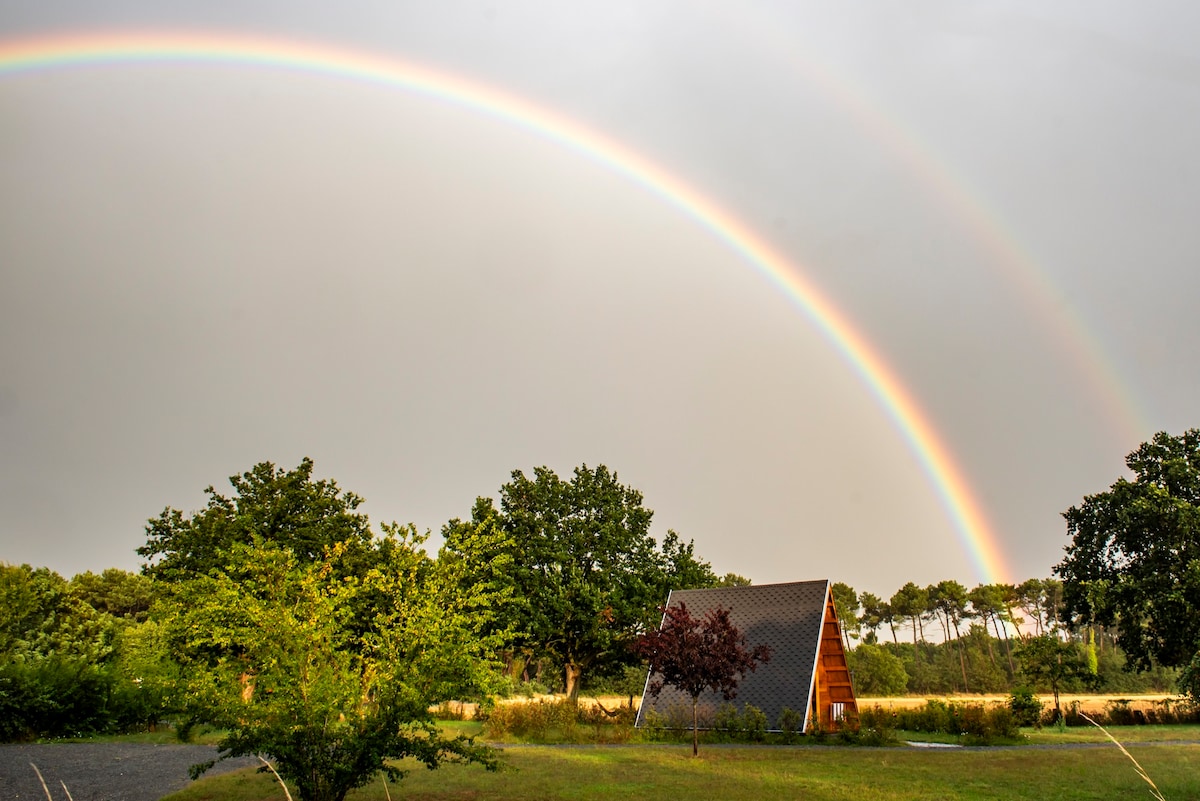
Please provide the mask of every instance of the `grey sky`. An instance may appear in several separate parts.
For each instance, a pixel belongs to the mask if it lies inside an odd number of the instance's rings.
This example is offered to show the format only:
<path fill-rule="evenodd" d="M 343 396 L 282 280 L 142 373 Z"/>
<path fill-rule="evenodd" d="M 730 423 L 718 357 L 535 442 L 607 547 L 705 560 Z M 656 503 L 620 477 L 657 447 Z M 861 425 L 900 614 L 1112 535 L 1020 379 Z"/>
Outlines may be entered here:
<path fill-rule="evenodd" d="M 0 76 L 0 559 L 74 571 L 136 566 L 144 521 L 167 505 L 194 510 L 205 487 L 265 459 L 290 467 L 309 454 L 320 473 L 365 496 L 371 517 L 437 529 L 521 468 L 606 463 L 645 494 L 659 537 L 673 527 L 715 565 L 766 582 L 830 576 L 884 594 L 906 581 L 979 580 L 948 519 L 897 432 L 857 378 L 785 295 L 699 224 L 592 159 L 475 111 L 397 90 L 261 67 L 156 62 Z M 443 70 L 523 97 L 618 140 L 709 195 L 784 252 L 868 336 L 933 420 L 1001 536 L 1015 579 L 1047 575 L 1067 538 L 1059 513 L 1120 475 L 1123 455 L 1155 431 L 1195 427 L 1199 226 L 1200 63 L 1191 40 L 1200 12 L 1188 3 L 954 3 L 904 3 L 267 3 L 0 3 L 0 39 L 97 30 L 225 31 L 371 51 Z M 1119 386 L 1097 384 L 1095 354 Z"/>

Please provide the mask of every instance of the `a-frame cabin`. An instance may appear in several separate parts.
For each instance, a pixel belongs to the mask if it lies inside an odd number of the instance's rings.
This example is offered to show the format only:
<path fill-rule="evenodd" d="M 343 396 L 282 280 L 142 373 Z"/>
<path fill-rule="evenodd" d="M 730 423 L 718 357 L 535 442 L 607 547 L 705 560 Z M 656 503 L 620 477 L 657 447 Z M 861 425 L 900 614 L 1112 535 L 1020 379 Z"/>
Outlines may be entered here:
<path fill-rule="evenodd" d="M 717 607 L 729 610 L 731 622 L 744 636 L 749 647 L 765 644 L 771 648 L 771 659 L 741 679 L 734 703 L 740 708 L 751 704 L 766 714 L 768 731 L 782 731 L 780 719 L 784 709 L 804 713 L 803 730 L 837 731 L 846 721 L 857 720 L 858 712 L 829 580 L 781 584 L 672 591 L 666 605 L 670 607 L 686 604 L 691 617 L 700 617 Z M 642 726 L 651 710 L 668 719 L 685 709 L 690 723 L 691 698 L 674 688 L 664 687 L 656 699 L 644 694 L 636 725 Z M 706 693 L 699 698 L 700 715 L 709 720 L 726 701 L 717 693 Z"/>

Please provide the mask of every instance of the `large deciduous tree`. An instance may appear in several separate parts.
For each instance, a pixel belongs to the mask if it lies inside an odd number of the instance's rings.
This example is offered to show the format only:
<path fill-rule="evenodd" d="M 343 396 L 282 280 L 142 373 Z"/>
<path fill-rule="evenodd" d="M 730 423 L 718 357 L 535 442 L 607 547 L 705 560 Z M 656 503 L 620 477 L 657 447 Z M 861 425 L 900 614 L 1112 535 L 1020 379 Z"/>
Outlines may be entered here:
<path fill-rule="evenodd" d="M 656 698 L 665 686 L 674 687 L 692 698 L 693 714 L 693 755 L 698 754 L 697 711 L 699 696 L 707 690 L 721 694 L 725 700 L 732 700 L 736 695 L 738 683 L 745 673 L 755 671 L 757 664 L 770 660 L 770 648 L 764 644 L 749 648 L 743 635 L 730 621 L 729 610 L 719 608 L 711 610 L 702 618 L 692 618 L 684 603 L 665 609 L 661 629 L 640 635 L 633 648 L 648 662 L 653 677 L 647 686 L 647 692 Z"/>
<path fill-rule="evenodd" d="M 512 626 L 524 633 L 516 639 L 533 654 L 548 656 L 563 666 L 566 694 L 575 700 L 585 673 L 615 673 L 634 659 L 630 647 L 637 635 L 654 627 L 658 620 L 654 609 L 665 601 L 669 589 L 714 585 L 718 582 L 709 565 L 696 557 L 691 546 L 670 531 L 660 551 L 649 533 L 652 511 L 644 506 L 641 492 L 620 483 L 616 473 L 601 465 L 593 469 L 584 465 L 577 468 L 568 482 L 546 467 L 536 468 L 531 477 L 518 470 L 500 490 L 500 510 L 493 510 L 489 501 L 477 502 L 472 519 L 477 524 L 494 512 L 508 541 L 491 545 L 492 553 L 509 553 L 512 563 L 513 607 L 523 614 Z"/>
<path fill-rule="evenodd" d="M 327 548 L 340 543 L 347 552 L 347 566 L 360 571 L 366 565 L 354 563 L 353 553 L 368 551 L 373 536 L 366 515 L 356 511 L 363 499 L 352 493 L 342 491 L 332 479 L 313 480 L 313 461 L 307 457 L 294 470 L 284 470 L 267 461 L 258 464 L 247 472 L 229 478 L 235 494 L 230 498 L 220 494 L 212 485 L 205 490 L 208 500 L 205 509 L 189 516 L 169 507 L 146 525 L 147 542 L 136 551 L 147 560 L 142 571 L 152 578 L 169 581 L 184 580 L 224 566 L 225 554 L 236 544 L 259 542 L 290 551 L 301 564 L 322 560 Z"/>
<path fill-rule="evenodd" d="M 167 556 L 147 569 L 170 565 L 150 622 L 159 624 L 165 649 L 177 666 L 177 692 L 190 719 L 226 730 L 220 757 L 269 754 L 281 776 L 294 782 L 304 801 L 337 801 L 381 772 L 398 777 L 392 760 L 410 756 L 432 768 L 445 761 L 495 762 L 490 753 L 467 740 L 444 738 L 433 724 L 428 709 L 440 701 L 485 690 L 495 672 L 485 661 L 496 635 L 477 612 L 489 608 L 490 588 L 461 580 L 457 563 L 434 563 L 422 549 L 424 538 L 412 526 L 383 526 L 386 536 L 375 537 L 354 509 L 358 497 L 340 493 L 332 482 L 312 482 L 309 461 L 287 474 L 264 463 L 234 482 L 240 494 L 231 500 L 214 496 L 209 508 L 188 519 L 165 513 L 174 536 L 164 539 L 151 520 L 149 550 L 157 554 L 168 540 Z"/>
<path fill-rule="evenodd" d="M 1133 481 L 1121 476 L 1106 492 L 1090 495 L 1064 513 L 1071 542 L 1055 572 L 1063 580 L 1064 608 L 1074 619 L 1086 625 L 1116 626 L 1120 645 L 1136 667 L 1189 666 L 1200 651 L 1200 509 L 1200 430 L 1192 429 L 1177 437 L 1160 432 L 1126 457 Z"/>

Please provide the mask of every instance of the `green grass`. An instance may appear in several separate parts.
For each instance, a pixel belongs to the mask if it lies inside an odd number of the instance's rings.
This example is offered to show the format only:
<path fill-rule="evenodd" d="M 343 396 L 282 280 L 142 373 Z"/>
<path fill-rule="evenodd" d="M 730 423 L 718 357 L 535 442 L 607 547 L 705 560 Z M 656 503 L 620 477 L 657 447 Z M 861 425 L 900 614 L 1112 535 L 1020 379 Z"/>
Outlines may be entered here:
<path fill-rule="evenodd" d="M 536 799 L 639 799 L 677 801 L 681 798 L 842 800 L 877 799 L 901 801 L 934 798 L 968 801 L 1013 799 L 1078 801 L 1147 796 L 1147 787 L 1117 748 L 1056 750 L 1017 748 L 979 751 L 813 747 L 709 746 L 693 759 L 689 746 L 639 745 L 626 747 L 522 747 L 505 750 L 503 757 L 511 770 L 491 774 L 476 766 L 447 766 L 432 772 L 414 764 L 410 776 L 390 789 L 393 798 L 428 800 L 468 799 L 502 801 Z M 1200 798 L 1200 744 L 1134 747 L 1134 753 L 1168 799 Z M 169 798 L 174 801 L 273 801 L 283 796 L 271 777 L 250 771 L 202 780 Z M 351 796 L 352 801 L 383 801 L 385 794 L 378 780 Z"/>
<path fill-rule="evenodd" d="M 1200 744 L 1200 725 L 1192 724 L 1172 724 L 1170 725 L 1150 725 L 1107 727 L 1116 739 L 1126 745 L 1140 743 L 1165 742 L 1190 742 Z M 1053 727 L 1045 727 L 1040 730 L 1029 728 L 1021 730 L 1031 744 L 1090 743 L 1110 743 L 1103 733 L 1094 726 L 1073 726 L 1061 731 Z"/>

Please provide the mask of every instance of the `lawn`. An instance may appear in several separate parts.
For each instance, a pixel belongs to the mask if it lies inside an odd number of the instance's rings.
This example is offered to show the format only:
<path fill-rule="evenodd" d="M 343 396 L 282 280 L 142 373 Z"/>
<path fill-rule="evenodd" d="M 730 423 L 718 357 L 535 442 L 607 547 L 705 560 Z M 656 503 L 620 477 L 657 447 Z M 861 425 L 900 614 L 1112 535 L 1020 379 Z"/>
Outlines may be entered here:
<path fill-rule="evenodd" d="M 990 749 L 981 751 L 801 746 L 707 746 L 698 758 L 691 757 L 690 746 L 638 745 L 630 746 L 523 746 L 504 749 L 504 760 L 511 769 L 491 774 L 478 767 L 449 766 L 430 772 L 415 764 L 409 777 L 389 790 L 395 799 L 494 799 L 498 801 L 537 799 L 640 799 L 676 801 L 681 798 L 759 799 L 914 799 L 1100 799 L 1149 797 L 1147 786 L 1116 747 Z M 1168 799 L 1200 798 L 1200 744 L 1135 746 L 1130 749 Z M 253 801 L 283 798 L 280 789 L 269 776 L 247 772 L 201 780 L 182 792 L 168 797 L 173 801 Z M 355 801 L 387 801 L 379 780 L 350 797 Z"/>

